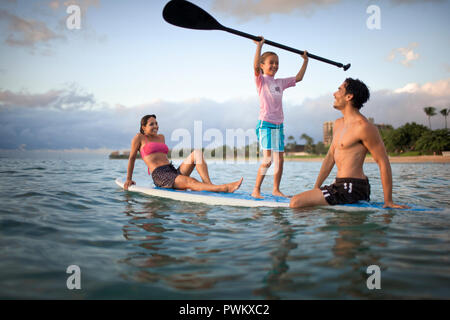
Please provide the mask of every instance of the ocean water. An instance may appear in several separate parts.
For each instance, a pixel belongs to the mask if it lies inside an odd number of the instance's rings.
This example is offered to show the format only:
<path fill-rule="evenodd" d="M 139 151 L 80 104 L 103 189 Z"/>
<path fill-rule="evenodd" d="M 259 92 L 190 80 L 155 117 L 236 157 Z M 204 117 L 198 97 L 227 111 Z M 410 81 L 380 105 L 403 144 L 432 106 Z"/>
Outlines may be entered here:
<path fill-rule="evenodd" d="M 5 299 L 375 299 L 450 299 L 450 187 L 450 164 L 392 164 L 394 183 L 394 201 L 428 209 L 421 211 L 362 209 L 311 208 L 302 210 L 259 208 L 220 207 L 161 199 L 123 191 L 115 185 L 114 178 L 126 176 L 127 160 L 110 160 L 103 156 L 90 157 L 66 154 L 0 153 L 0 298 Z M 321 163 L 285 162 L 282 191 L 290 195 L 312 188 Z M 258 163 L 209 163 L 212 182 L 223 183 L 244 177 L 243 190 L 251 192 L 256 176 Z M 383 202 L 378 166 L 366 163 L 365 170 L 372 184 L 372 201 Z M 78 265 L 81 271 L 81 290 L 68 290 L 67 281 L 70 276 L 66 271 L 69 265 Z M 367 289 L 367 268 L 373 264 L 380 268 L 380 289 Z M 136 161 L 135 176 L 150 181 L 142 161 Z M 271 193 L 272 177 L 268 175 L 263 184 L 263 192 Z M 333 171 L 326 183 L 332 183 Z"/>

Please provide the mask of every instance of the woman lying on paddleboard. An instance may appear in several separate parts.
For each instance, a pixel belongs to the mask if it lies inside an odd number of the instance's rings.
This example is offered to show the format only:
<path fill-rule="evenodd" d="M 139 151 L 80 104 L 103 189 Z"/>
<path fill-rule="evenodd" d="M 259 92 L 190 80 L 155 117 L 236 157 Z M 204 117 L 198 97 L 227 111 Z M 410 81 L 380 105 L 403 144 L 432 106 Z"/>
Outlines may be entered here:
<path fill-rule="evenodd" d="M 164 135 L 158 133 L 159 128 L 155 115 L 146 115 L 141 120 L 140 132 L 132 140 L 127 172 L 127 179 L 124 185 L 125 190 L 135 183 L 132 178 L 137 152 L 140 151 L 142 158 L 146 164 L 154 182 L 157 187 L 179 189 L 183 190 L 188 189 L 196 191 L 233 192 L 239 188 L 242 182 L 243 178 L 236 182 L 220 185 L 213 185 L 210 179 L 207 165 L 205 161 L 201 150 L 194 150 L 176 170 L 167 157 L 168 152 L 168 148 L 165 142 Z M 203 182 L 198 181 L 190 176 L 195 166 Z"/>

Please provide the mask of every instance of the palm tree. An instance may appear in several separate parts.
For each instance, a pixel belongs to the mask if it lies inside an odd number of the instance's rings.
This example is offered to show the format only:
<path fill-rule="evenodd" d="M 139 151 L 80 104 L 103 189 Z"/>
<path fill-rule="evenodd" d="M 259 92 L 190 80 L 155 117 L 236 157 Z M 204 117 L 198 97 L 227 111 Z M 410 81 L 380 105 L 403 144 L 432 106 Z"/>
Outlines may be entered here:
<path fill-rule="evenodd" d="M 440 113 L 445 117 L 445 129 L 447 129 L 447 116 L 449 115 L 450 109 L 446 108 L 447 109 L 441 109 Z"/>
<path fill-rule="evenodd" d="M 295 148 L 296 143 L 295 140 L 294 136 L 290 135 L 287 139 L 288 142 L 287 146 L 286 146 L 289 151 L 293 151 Z"/>
<path fill-rule="evenodd" d="M 306 141 L 305 150 L 308 153 L 312 153 L 313 149 L 313 145 L 314 141 L 313 138 L 304 133 L 303 133 L 300 138 L 301 140 L 305 140 Z"/>
<path fill-rule="evenodd" d="M 426 114 L 428 116 L 430 131 L 431 129 L 431 119 L 430 121 L 431 116 L 437 115 L 436 114 L 436 108 L 431 106 L 427 107 L 426 107 L 423 109 Z"/>

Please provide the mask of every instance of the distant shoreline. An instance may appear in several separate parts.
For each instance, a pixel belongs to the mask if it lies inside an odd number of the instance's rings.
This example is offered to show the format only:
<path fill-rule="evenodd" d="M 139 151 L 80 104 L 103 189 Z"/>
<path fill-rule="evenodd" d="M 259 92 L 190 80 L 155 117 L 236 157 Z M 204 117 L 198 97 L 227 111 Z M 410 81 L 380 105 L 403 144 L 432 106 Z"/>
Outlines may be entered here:
<path fill-rule="evenodd" d="M 390 156 L 389 159 L 391 163 L 450 163 L 450 156 L 441 156 L 423 155 L 421 156 Z M 286 162 L 322 162 L 325 157 L 301 157 L 292 157 L 286 156 L 285 159 Z M 230 161 L 260 161 L 257 159 L 249 159 L 238 158 Z M 128 156 L 121 155 L 117 157 L 110 157 L 110 159 L 128 159 Z M 374 163 L 375 161 L 370 157 L 366 157 L 365 163 Z M 173 158 L 169 160 L 184 160 L 184 158 Z M 217 159 L 206 159 L 206 161 L 213 161 Z M 138 159 L 142 159 L 139 156 Z"/>
<path fill-rule="evenodd" d="M 390 162 L 393 163 L 450 163 L 450 157 L 446 156 L 429 156 L 425 155 L 423 156 L 401 156 L 389 157 Z M 369 158 L 365 160 L 367 161 L 365 162 L 374 162 L 373 158 Z"/>
<path fill-rule="evenodd" d="M 392 156 L 388 158 L 391 163 L 450 163 L 450 156 L 432 156 L 424 155 L 422 156 Z M 305 162 L 322 162 L 325 157 L 305 158 L 291 158 L 287 157 L 284 161 Z M 366 157 L 365 163 L 375 163 L 372 157 Z"/>

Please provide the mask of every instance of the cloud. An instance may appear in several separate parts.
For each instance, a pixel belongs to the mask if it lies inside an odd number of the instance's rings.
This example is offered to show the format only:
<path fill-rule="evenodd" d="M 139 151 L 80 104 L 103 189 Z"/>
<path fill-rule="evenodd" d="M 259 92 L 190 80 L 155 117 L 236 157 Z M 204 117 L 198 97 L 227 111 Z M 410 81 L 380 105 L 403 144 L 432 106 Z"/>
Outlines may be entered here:
<path fill-rule="evenodd" d="M 5 40 L 5 43 L 10 46 L 35 48 L 39 44 L 44 43 L 48 45 L 51 41 L 65 39 L 65 35 L 58 34 L 48 28 L 45 22 L 30 19 L 30 20 L 25 19 L 12 14 L 5 10 L 1 9 L 0 12 L 0 19 L 5 20 L 8 25 L 8 29 L 10 32 Z"/>
<path fill-rule="evenodd" d="M 420 85 L 416 83 L 410 83 L 401 88 L 394 90 L 395 93 L 400 93 L 421 94 L 425 94 L 436 97 L 445 97 L 450 95 L 450 79 L 443 79 L 445 80 L 440 80 L 436 82 L 430 82 L 423 84 L 425 85 Z"/>
<path fill-rule="evenodd" d="M 213 4 L 213 11 L 223 12 L 230 15 L 235 16 L 243 20 L 247 20 L 253 17 L 264 16 L 266 17 L 272 14 L 289 14 L 295 11 L 301 11 L 307 13 L 311 13 L 315 8 L 319 7 L 328 6 L 340 2 L 340 0 L 280 0 L 276 1 L 270 0 L 258 0 L 260 1 L 252 0 L 243 1 L 237 0 L 215 0 Z"/>
<path fill-rule="evenodd" d="M 67 87 L 69 88 L 54 90 L 50 90 L 44 93 L 33 94 L 25 91 L 15 92 L 0 89 L 0 109 L 10 110 L 16 108 L 36 108 L 57 109 L 61 110 L 68 109 L 89 109 L 95 106 L 96 102 L 92 94 L 83 93 L 79 88 L 74 85 Z"/>
<path fill-rule="evenodd" d="M 101 0 L 70 0 L 66 1 L 60 0 L 52 0 L 47 4 L 51 9 L 56 10 L 54 11 L 61 9 L 59 8 L 64 8 L 64 12 L 68 6 L 75 5 L 79 6 L 81 10 L 82 15 L 83 17 L 90 7 L 100 7 Z"/>
<path fill-rule="evenodd" d="M 83 9 L 85 10 L 92 6 L 97 7 L 99 7 L 101 2 L 100 0 L 67 0 L 69 1 L 64 1 L 64 6 L 74 5 L 78 5 Z"/>
<path fill-rule="evenodd" d="M 59 9 L 60 5 L 60 2 L 57 0 L 53 0 L 55 1 L 50 1 L 48 4 L 48 5 L 51 9 L 55 10 Z"/>
<path fill-rule="evenodd" d="M 426 125 L 427 120 L 423 108 L 427 106 L 434 106 L 438 109 L 448 107 L 448 101 L 450 101 L 450 78 L 433 82 L 429 82 L 422 85 L 415 83 L 411 83 L 395 90 L 386 90 L 376 91 L 371 98 L 366 107 L 362 109 L 362 113 L 366 112 L 371 116 L 375 118 L 376 122 L 383 122 L 397 127 L 402 125 L 407 122 L 414 122 Z M 431 121 L 436 123 L 433 128 L 443 127 L 444 124 L 439 117 L 433 117 Z"/>
<path fill-rule="evenodd" d="M 214 0 L 212 7 L 213 11 L 220 12 L 236 17 L 242 20 L 248 20 L 257 17 L 268 17 L 272 14 L 290 14 L 294 12 L 301 12 L 307 14 L 312 14 L 317 9 L 340 3 L 343 0 L 259 0 L 247 0 L 243 1 L 239 0 Z M 392 3 L 398 5 L 405 4 L 405 5 L 425 2 L 430 3 L 442 3 L 446 0 L 391 0 Z"/>
<path fill-rule="evenodd" d="M 120 104 L 112 105 L 99 103 L 94 95 L 84 93 L 73 84 L 73 88 L 52 90 L 42 93 L 0 91 L 0 103 L 9 107 L 0 107 L 0 149 L 15 149 L 24 148 L 28 150 L 43 149 L 65 150 L 70 149 L 97 149 L 101 148 L 121 150 L 129 149 L 130 142 L 139 129 L 139 123 L 142 116 L 153 113 L 157 115 L 161 133 L 166 136 L 166 141 L 171 148 L 177 145 L 180 139 L 171 136 L 181 130 L 190 134 L 191 145 L 194 145 L 194 121 L 201 121 L 201 137 L 204 148 L 214 141 L 207 141 L 204 133 L 211 129 L 215 129 L 221 132 L 225 143 L 226 131 L 240 129 L 254 131 L 259 113 L 258 99 L 237 99 L 221 102 L 205 99 L 193 99 L 188 101 L 172 102 L 159 100 L 135 106 L 128 106 Z M 379 90 L 371 92 L 371 98 L 360 111 L 367 117 L 373 117 L 376 123 L 392 124 L 396 128 L 410 121 L 427 125 L 428 120 L 423 111 L 423 107 L 431 105 L 439 109 L 448 107 L 450 99 L 450 78 L 422 84 L 412 83 L 393 90 Z M 301 134 L 305 133 L 314 138 L 315 142 L 322 141 L 322 130 L 323 122 L 338 119 L 343 115 L 333 108 L 333 96 L 331 92 L 315 98 L 307 99 L 301 103 L 284 103 L 285 121 L 285 136 L 293 135 L 299 143 Z M 444 123 L 441 116 L 437 115 L 431 119 L 434 128 L 444 127 Z M 65 101 L 66 108 L 60 106 L 61 101 Z"/>
<path fill-rule="evenodd" d="M 391 0 L 392 3 L 397 4 L 407 4 L 424 3 L 442 3 L 446 1 L 447 0 Z"/>
<path fill-rule="evenodd" d="M 407 67 L 411 66 L 411 62 L 418 59 L 420 55 L 418 53 L 414 52 L 414 49 L 418 47 L 420 45 L 416 42 L 408 44 L 408 47 L 404 48 L 399 48 L 393 49 L 387 58 L 389 61 L 393 61 L 397 56 L 398 55 L 403 57 L 403 60 L 400 61 L 400 63 Z"/>
<path fill-rule="evenodd" d="M 108 38 L 106 34 L 98 34 L 94 28 L 88 22 L 88 18 L 87 11 L 92 7 L 99 8 L 101 4 L 100 0 L 71 0 L 67 1 L 53 0 L 49 5 L 54 11 L 58 11 L 63 13 L 62 17 L 59 21 L 59 28 L 67 32 L 68 31 L 66 23 L 67 23 L 67 17 L 66 8 L 72 5 L 78 5 L 81 11 L 81 29 L 77 29 L 77 33 L 81 32 L 84 39 L 89 42 L 105 43 Z"/>
<path fill-rule="evenodd" d="M 400 88 L 392 90 L 379 90 L 371 92 L 371 99 L 361 108 L 361 113 L 368 117 L 374 118 L 376 124 L 389 124 L 396 128 L 401 126 L 408 122 L 415 122 L 429 126 L 423 108 L 427 106 L 434 106 L 439 110 L 447 107 L 450 100 L 450 78 L 433 82 L 429 82 L 424 84 L 412 83 L 406 85 Z M 285 105 L 285 118 L 286 136 L 292 133 L 298 142 L 298 138 L 301 133 L 306 133 L 311 136 L 317 141 L 323 140 L 322 131 L 322 126 L 324 121 L 331 121 L 341 117 L 341 113 L 334 110 L 332 93 L 331 92 L 314 99 L 307 99 L 300 106 L 290 105 Z M 444 127 L 444 123 L 440 116 L 432 117 L 433 128 Z"/>
<path fill-rule="evenodd" d="M 41 54 L 46 55 L 51 55 L 52 51 L 50 50 L 51 46 L 55 41 L 62 40 L 66 40 L 70 33 L 66 25 L 67 15 L 66 8 L 71 5 L 77 5 L 81 8 L 82 24 L 82 33 L 84 38 L 88 41 L 93 41 L 103 43 L 107 40 L 106 35 L 98 35 L 87 23 L 86 13 L 90 7 L 100 7 L 100 0 L 70 0 L 68 1 L 54 0 L 43 2 L 40 7 L 37 13 L 47 17 L 46 22 L 42 21 L 20 17 L 4 9 L 0 9 L 0 20 L 6 24 L 8 28 L 2 28 L 1 32 L 5 39 L 5 43 L 11 47 L 20 47 L 30 49 L 31 53 L 35 53 L 38 48 Z M 49 27 L 50 21 L 48 21 L 49 11 L 52 18 L 56 13 L 59 17 L 59 21 L 54 20 L 55 24 L 54 29 Z"/>

